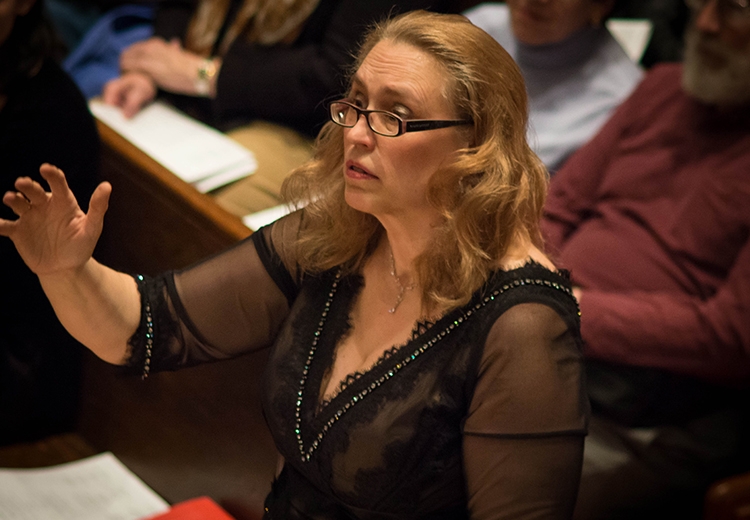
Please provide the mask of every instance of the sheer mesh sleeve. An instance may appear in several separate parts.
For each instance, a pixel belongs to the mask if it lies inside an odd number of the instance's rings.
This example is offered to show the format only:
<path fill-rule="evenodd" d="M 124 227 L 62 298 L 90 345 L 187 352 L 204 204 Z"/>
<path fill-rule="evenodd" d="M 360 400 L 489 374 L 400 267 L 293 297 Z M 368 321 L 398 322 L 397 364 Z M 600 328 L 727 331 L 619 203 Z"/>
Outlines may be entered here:
<path fill-rule="evenodd" d="M 290 247 L 282 241 L 294 239 L 300 218 L 292 215 L 257 232 L 228 250 L 184 270 L 165 273 L 155 278 L 137 279 L 142 301 L 142 317 L 140 326 L 130 341 L 131 353 L 127 366 L 145 373 L 163 370 L 172 370 L 204 362 L 228 358 L 271 345 L 282 324 L 297 293 L 293 258 L 289 257 Z M 279 251 L 285 255 L 283 261 Z"/>
<path fill-rule="evenodd" d="M 569 326 L 555 310 L 543 304 L 526 303 L 513 306 L 497 320 L 488 336 L 480 366 L 478 381 L 464 428 L 464 458 L 471 514 L 474 519 L 521 518 L 569 518 L 573 510 L 581 469 L 584 437 L 589 409 L 583 381 L 582 358 L 574 328 Z"/>

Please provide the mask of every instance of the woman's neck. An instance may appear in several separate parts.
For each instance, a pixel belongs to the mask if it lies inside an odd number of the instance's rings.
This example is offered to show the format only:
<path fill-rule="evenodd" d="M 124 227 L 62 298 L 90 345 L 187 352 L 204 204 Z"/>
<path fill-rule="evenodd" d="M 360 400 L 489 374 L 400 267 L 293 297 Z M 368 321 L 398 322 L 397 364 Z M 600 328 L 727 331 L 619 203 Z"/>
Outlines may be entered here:
<path fill-rule="evenodd" d="M 395 270 L 399 276 L 404 275 L 413 276 L 413 267 L 415 259 L 427 249 L 435 232 L 436 223 L 428 219 L 422 220 L 416 219 L 406 222 L 402 219 L 382 219 L 381 223 L 386 230 L 377 249 L 388 258 L 392 254 Z"/>

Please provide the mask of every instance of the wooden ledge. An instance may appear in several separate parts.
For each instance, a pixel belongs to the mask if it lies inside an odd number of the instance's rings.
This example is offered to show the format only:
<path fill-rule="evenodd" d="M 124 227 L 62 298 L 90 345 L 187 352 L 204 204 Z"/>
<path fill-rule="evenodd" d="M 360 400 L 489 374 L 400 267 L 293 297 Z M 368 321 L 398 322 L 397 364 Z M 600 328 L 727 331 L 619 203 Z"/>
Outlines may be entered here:
<path fill-rule="evenodd" d="M 114 187 L 102 237 L 96 255 L 104 262 L 118 269 L 153 274 L 168 269 L 181 268 L 216 253 L 249 236 L 253 232 L 243 224 L 240 218 L 223 209 L 208 195 L 198 192 L 193 186 L 179 178 L 101 121 L 97 122 L 103 146 L 100 179 L 109 181 Z"/>

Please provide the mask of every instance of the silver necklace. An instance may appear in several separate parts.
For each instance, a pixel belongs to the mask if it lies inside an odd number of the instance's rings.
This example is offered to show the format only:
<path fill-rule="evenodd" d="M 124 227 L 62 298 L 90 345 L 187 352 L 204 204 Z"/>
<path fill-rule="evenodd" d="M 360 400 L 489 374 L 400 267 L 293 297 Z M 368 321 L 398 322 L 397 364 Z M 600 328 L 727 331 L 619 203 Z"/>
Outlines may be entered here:
<path fill-rule="evenodd" d="M 397 307 L 399 306 L 403 299 L 406 291 L 413 290 L 416 286 L 415 282 L 406 286 L 403 285 L 400 280 L 396 273 L 395 262 L 392 250 L 389 247 L 391 269 L 390 273 L 397 285 L 399 291 L 396 302 L 392 308 L 387 311 L 392 314 L 396 312 Z"/>

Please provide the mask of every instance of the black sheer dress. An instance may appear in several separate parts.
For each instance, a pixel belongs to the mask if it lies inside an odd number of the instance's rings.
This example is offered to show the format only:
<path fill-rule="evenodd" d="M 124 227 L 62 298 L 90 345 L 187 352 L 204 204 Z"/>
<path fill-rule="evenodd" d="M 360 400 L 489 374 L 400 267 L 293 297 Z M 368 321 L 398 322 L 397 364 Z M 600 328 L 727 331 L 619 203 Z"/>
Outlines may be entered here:
<path fill-rule="evenodd" d="M 449 312 L 435 322 L 417 323 L 410 340 L 387 351 L 369 371 L 350 375 L 330 401 L 321 400 L 321 383 L 333 361 L 336 345 L 351 327 L 348 317 L 363 282 L 359 275 L 342 276 L 336 269 L 316 275 L 299 276 L 287 246 L 296 236 L 299 218 L 295 213 L 259 231 L 230 250 L 186 270 L 139 281 L 143 304 L 142 323 L 131 341 L 133 347 L 129 365 L 143 371 L 169 370 L 225 358 L 272 345 L 265 378 L 263 412 L 285 464 L 266 502 L 266 519 L 353 519 L 568 518 L 572 513 L 579 480 L 588 407 L 583 383 L 578 311 L 567 277 L 532 262 L 512 271 L 497 271 L 466 306 Z"/>

